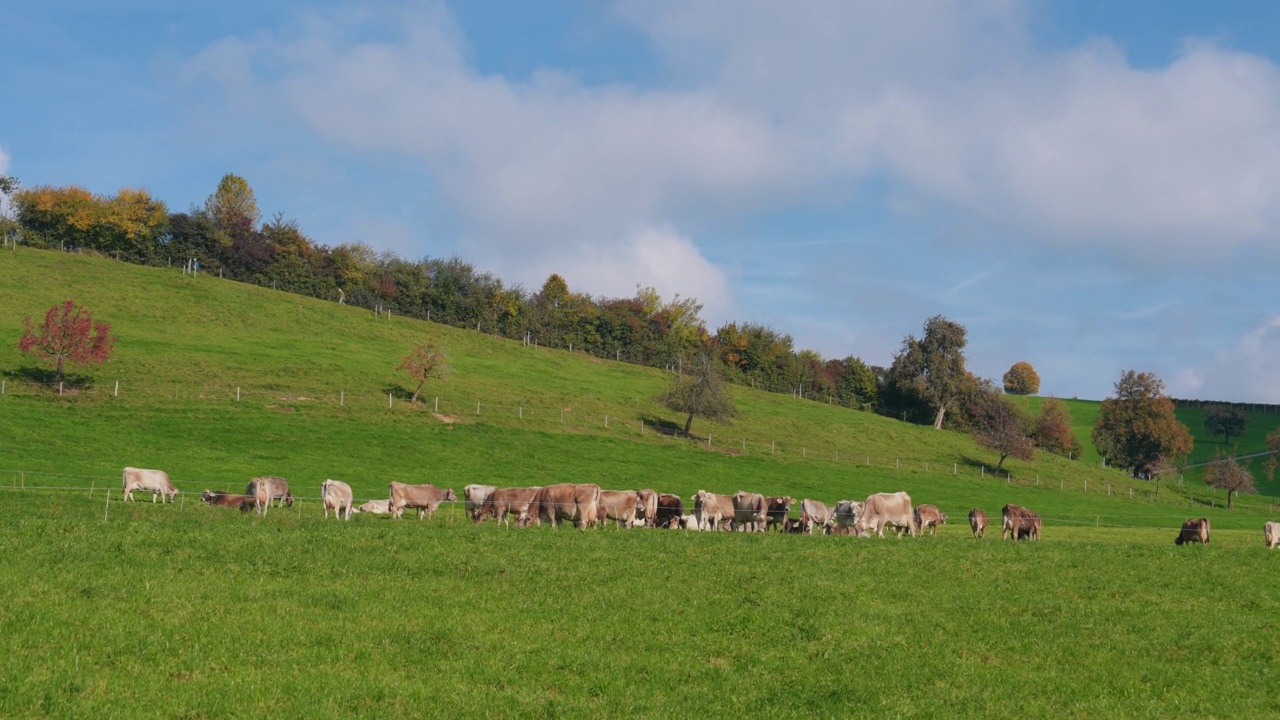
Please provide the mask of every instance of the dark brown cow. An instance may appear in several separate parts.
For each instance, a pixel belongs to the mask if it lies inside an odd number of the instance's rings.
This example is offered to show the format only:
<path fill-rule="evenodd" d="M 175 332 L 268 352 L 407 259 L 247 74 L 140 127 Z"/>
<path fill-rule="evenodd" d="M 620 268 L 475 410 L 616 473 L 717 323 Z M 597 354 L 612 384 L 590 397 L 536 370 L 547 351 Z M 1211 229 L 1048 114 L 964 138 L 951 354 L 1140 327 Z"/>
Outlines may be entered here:
<path fill-rule="evenodd" d="M 540 489 L 528 509 L 530 523 L 539 524 L 545 519 L 556 529 L 562 520 L 571 520 L 576 528 L 581 529 L 594 526 L 599 520 L 599 503 L 601 491 L 597 484 L 572 484 L 567 483 L 548 486 Z"/>
<path fill-rule="evenodd" d="M 486 496 L 474 518 L 475 523 L 483 522 L 487 517 L 492 517 L 498 522 L 510 526 L 509 516 L 514 515 L 517 520 L 517 526 L 521 526 L 529 522 L 528 509 L 541 487 L 525 488 L 496 488 Z"/>
<path fill-rule="evenodd" d="M 782 525 L 782 532 L 788 534 L 802 534 L 805 532 L 806 524 L 804 520 L 799 518 L 787 518 Z"/>
<path fill-rule="evenodd" d="M 972 532 L 975 539 L 983 539 L 986 528 L 988 524 L 988 517 L 984 511 L 975 507 L 970 512 L 968 517 Z"/>
<path fill-rule="evenodd" d="M 926 529 L 932 530 L 930 534 L 936 535 L 937 530 L 939 525 L 945 524 L 948 518 L 946 514 L 941 512 L 938 508 L 929 504 L 924 504 L 917 506 L 914 510 L 914 520 L 922 535 Z"/>
<path fill-rule="evenodd" d="M 1016 541 L 1024 538 L 1035 541 L 1039 540 L 1041 525 L 1041 518 L 1035 513 L 1023 507 L 1010 504 L 1006 504 L 1002 510 L 1002 540 L 1011 537 Z"/>
<path fill-rule="evenodd" d="M 1175 544 L 1179 545 L 1195 543 L 1208 545 L 1210 541 L 1210 521 L 1206 518 L 1201 518 L 1197 519 L 1187 519 L 1182 525 L 1179 535 L 1175 540 Z"/>
<path fill-rule="evenodd" d="M 202 494 L 202 500 L 211 506 L 216 507 L 237 508 L 243 512 L 247 512 L 253 508 L 254 500 L 251 496 L 213 491 L 206 489 Z"/>
<path fill-rule="evenodd" d="M 764 532 L 768 520 L 766 497 L 759 493 L 751 493 L 744 491 L 739 491 L 732 496 L 734 528 L 740 531 L 751 532 Z"/>
<path fill-rule="evenodd" d="M 656 508 L 656 526 L 672 529 L 678 528 L 683 517 L 685 515 L 682 500 L 677 494 L 659 493 L 657 497 Z"/>
<path fill-rule="evenodd" d="M 420 521 L 426 517 L 433 517 L 439 505 L 445 502 L 457 502 L 457 496 L 451 488 L 439 488 L 431 484 L 410 485 L 394 481 L 389 484 L 389 509 L 394 519 L 399 519 L 405 507 L 416 508 Z"/>
<path fill-rule="evenodd" d="M 791 507 L 794 503 L 794 499 L 788 496 L 765 497 L 767 515 L 766 530 L 773 525 L 778 525 L 780 530 L 785 530 L 785 526 L 786 522 L 789 518 L 789 514 Z"/>

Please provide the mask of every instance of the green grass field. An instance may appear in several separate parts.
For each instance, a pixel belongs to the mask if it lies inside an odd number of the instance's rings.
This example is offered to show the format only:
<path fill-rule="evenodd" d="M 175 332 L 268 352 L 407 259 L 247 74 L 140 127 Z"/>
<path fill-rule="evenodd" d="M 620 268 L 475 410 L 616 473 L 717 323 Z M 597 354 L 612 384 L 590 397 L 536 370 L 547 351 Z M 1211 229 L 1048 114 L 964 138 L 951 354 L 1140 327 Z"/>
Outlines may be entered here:
<path fill-rule="evenodd" d="M 995 458 L 963 436 L 836 407 L 735 387 L 741 417 L 730 427 L 695 422 L 693 443 L 661 432 L 680 420 L 651 401 L 667 382 L 662 372 L 398 318 L 205 277 L 26 249 L 0 258 L 0 369 L 0 502 L 6 639 L 0 690 L 0 715 L 312 716 L 320 713 L 388 716 L 523 715 L 870 715 L 1275 716 L 1277 591 L 1260 531 L 1276 502 L 1265 495 L 1241 498 L 1232 512 L 1204 486 L 1134 482 L 1087 459 L 1075 463 L 1043 454 L 994 479 Z M 385 497 L 387 481 L 526 485 L 568 481 L 675 492 L 752 490 L 832 501 L 899 489 L 940 507 L 953 518 L 937 538 L 864 540 L 634 530 L 587 532 L 474 527 L 453 507 L 428 523 L 359 516 L 350 523 L 322 522 L 315 496 L 327 476 L 350 482 L 360 498 Z M 119 335 L 117 357 L 74 393 L 31 385 L 31 364 L 14 349 L 22 320 L 69 296 L 87 305 Z M 251 476 L 287 476 L 303 500 L 264 519 L 203 507 L 194 498 L 204 488 L 240 490 Z M 1045 540 L 1035 545 L 970 540 L 962 516 L 976 505 L 995 517 L 1005 502 L 1025 504 L 1045 517 Z M 413 408 L 393 367 L 411 344 L 431 336 L 448 351 L 453 372 Z M 164 467 L 185 493 L 176 507 L 118 502 L 121 466 Z M 1181 519 L 1203 515 L 1214 520 L 1211 547 L 1174 548 Z"/>

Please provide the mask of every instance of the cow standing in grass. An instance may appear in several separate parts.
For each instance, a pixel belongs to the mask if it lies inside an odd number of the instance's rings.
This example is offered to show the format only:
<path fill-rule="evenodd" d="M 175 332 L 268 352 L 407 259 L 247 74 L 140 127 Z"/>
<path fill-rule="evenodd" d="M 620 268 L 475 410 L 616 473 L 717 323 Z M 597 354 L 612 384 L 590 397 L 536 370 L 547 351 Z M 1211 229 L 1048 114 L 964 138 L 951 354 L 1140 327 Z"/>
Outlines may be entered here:
<path fill-rule="evenodd" d="M 265 515 L 269 506 L 274 500 L 277 506 L 285 506 L 292 507 L 294 499 L 290 491 L 288 482 L 283 478 L 275 476 L 265 476 L 252 479 L 247 486 L 245 494 L 253 498 L 255 510 L 260 515 Z"/>
<path fill-rule="evenodd" d="M 165 502 L 172 502 L 178 492 L 167 474 L 160 470 L 125 467 L 123 471 L 123 489 L 125 501 L 133 501 L 133 491 L 138 490 L 153 493 L 153 505 L 159 496 Z"/>
<path fill-rule="evenodd" d="M 1210 541 L 1210 520 L 1205 518 L 1185 520 L 1175 541 L 1175 545 L 1196 544 L 1208 545 Z"/>
<path fill-rule="evenodd" d="M 389 484 L 389 508 L 393 519 L 400 519 L 405 507 L 417 509 L 419 521 L 429 517 L 433 517 L 440 504 L 444 502 L 456 502 L 457 496 L 451 488 L 439 488 L 431 484 L 410 485 L 394 481 Z"/>
<path fill-rule="evenodd" d="M 335 520 L 339 517 L 345 509 L 345 520 L 349 520 L 352 512 L 353 494 L 351 487 L 346 483 L 330 479 L 326 479 L 321 486 L 321 493 L 324 515 L 326 520 L 330 509 L 334 510 Z"/>
<path fill-rule="evenodd" d="M 983 539 L 986 528 L 988 524 L 988 517 L 984 511 L 975 507 L 970 512 L 968 517 L 970 526 L 975 539 Z"/>
<path fill-rule="evenodd" d="M 1024 507 L 1007 504 L 1002 508 L 1002 539 L 1012 538 L 1014 540 L 1026 539 L 1038 542 L 1042 523 L 1040 516 Z"/>
<path fill-rule="evenodd" d="M 1264 537 L 1268 548 L 1275 548 L 1280 547 L 1280 523 L 1272 522 L 1266 522 L 1264 525 Z"/>

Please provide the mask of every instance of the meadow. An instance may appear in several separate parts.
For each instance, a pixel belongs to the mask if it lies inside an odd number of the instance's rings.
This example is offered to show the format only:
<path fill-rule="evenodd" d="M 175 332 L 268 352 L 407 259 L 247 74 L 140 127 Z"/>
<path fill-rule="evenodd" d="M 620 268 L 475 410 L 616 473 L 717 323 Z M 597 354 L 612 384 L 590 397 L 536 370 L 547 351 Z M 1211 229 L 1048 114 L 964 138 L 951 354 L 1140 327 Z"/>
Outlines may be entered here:
<path fill-rule="evenodd" d="M 0 335 L 14 338 L 0 345 L 0 497 L 5 658 L 0 670 L 0 715 L 314 716 L 318 713 L 390 716 L 631 715 L 807 715 L 1132 716 L 1277 714 L 1277 591 L 1260 529 L 1275 507 L 1269 496 L 1242 497 L 1231 512 L 1204 486 L 1136 482 L 1097 463 L 1041 455 L 993 478 L 994 457 L 966 437 L 816 402 L 734 388 L 741 415 L 730 427 L 695 422 L 693 442 L 669 434 L 678 419 L 652 401 L 668 380 L 663 372 L 360 310 L 211 278 L 25 249 L 0 255 Z M 952 515 L 937 537 L 881 540 L 658 531 L 509 530 L 473 525 L 448 505 L 430 522 L 361 516 L 348 523 L 322 520 L 315 494 L 326 476 L 347 481 L 361 498 L 384 497 L 387 481 L 526 485 L 568 481 L 675 492 L 750 490 L 833 501 L 902 489 Z M 120 336 L 116 359 L 60 398 L 13 348 L 22 320 L 69 296 L 88 306 Z M 302 500 L 263 519 L 196 503 L 202 488 L 239 490 L 251 476 L 271 473 L 288 477 Z M 971 540 L 962 516 L 975 505 L 996 516 L 1006 501 L 1027 505 L 1045 517 L 1044 541 L 1035 544 Z M 413 407 L 395 365 L 411 344 L 429 337 L 447 349 L 453 371 Z M 118 502 L 121 466 L 164 467 L 184 492 L 176 505 Z M 1172 542 L 1182 518 L 1204 515 L 1214 522 L 1212 546 L 1176 548 Z"/>

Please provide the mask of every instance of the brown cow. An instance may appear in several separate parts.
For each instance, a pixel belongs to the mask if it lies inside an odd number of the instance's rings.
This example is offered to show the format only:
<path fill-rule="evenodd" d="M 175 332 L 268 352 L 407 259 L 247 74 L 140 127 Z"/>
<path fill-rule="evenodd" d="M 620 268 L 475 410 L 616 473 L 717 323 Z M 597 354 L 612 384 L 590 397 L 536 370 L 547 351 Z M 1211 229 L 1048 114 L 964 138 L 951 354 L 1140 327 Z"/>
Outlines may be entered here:
<path fill-rule="evenodd" d="M 457 496 L 451 488 L 439 488 L 431 484 L 410 485 L 394 481 L 389 484 L 389 508 L 393 519 L 399 519 L 405 507 L 416 508 L 420 521 L 426 517 L 433 517 L 439 505 L 445 502 L 456 502 Z"/>
<path fill-rule="evenodd" d="M 1210 541 L 1210 521 L 1206 518 L 1201 518 L 1197 519 L 1189 519 L 1183 522 L 1179 535 L 1175 540 L 1176 545 L 1196 543 L 1204 545 L 1208 545 Z"/>
<path fill-rule="evenodd" d="M 759 493 L 751 493 L 744 491 L 739 491 L 732 496 L 734 528 L 741 531 L 750 532 L 764 532 L 768 519 L 768 507 L 765 497 Z"/>
<path fill-rule="evenodd" d="M 905 529 L 913 538 L 916 534 L 917 530 L 910 496 L 904 491 L 894 493 L 877 493 L 868 497 L 863 506 L 863 511 L 854 523 L 854 533 L 860 536 L 874 532 L 880 537 L 884 538 L 884 527 L 889 526 Z"/>
<path fill-rule="evenodd" d="M 934 506 L 929 504 L 923 504 L 915 508 L 914 513 L 914 521 L 922 535 L 927 528 L 933 532 L 929 533 L 935 535 L 939 525 L 947 523 L 947 515 Z"/>
<path fill-rule="evenodd" d="M 734 518 L 734 505 L 732 496 L 706 492 L 705 490 L 700 490 L 693 496 L 694 508 L 693 515 L 697 518 L 700 530 L 708 531 L 721 529 L 722 520 Z"/>
<path fill-rule="evenodd" d="M 813 534 L 814 525 L 825 527 L 832 521 L 833 510 L 820 501 L 805 498 L 801 502 L 801 520 L 806 534 Z"/>
<path fill-rule="evenodd" d="M 658 493 L 656 500 L 656 526 L 672 529 L 681 527 L 681 521 L 685 514 L 681 498 L 677 495 L 665 493 Z"/>
<path fill-rule="evenodd" d="M 975 508 L 970 511 L 968 518 L 975 539 L 983 539 L 986 528 L 988 524 L 988 518 L 985 512 L 979 508 Z"/>
<path fill-rule="evenodd" d="M 774 496 L 765 498 L 767 515 L 766 530 L 771 526 L 778 525 L 781 530 L 785 530 L 785 526 L 786 522 L 789 518 L 789 514 L 791 507 L 794 503 L 794 499 L 788 496 Z"/>
<path fill-rule="evenodd" d="M 277 506 L 284 505 L 292 507 L 294 500 L 289 488 L 288 482 L 284 478 L 273 476 L 267 476 L 251 479 L 247 486 L 245 494 L 253 498 L 255 511 L 264 516 L 272 501 L 276 501 Z"/>
<path fill-rule="evenodd" d="M 601 490 L 597 484 L 572 484 L 567 483 L 548 486 L 539 490 L 528 509 L 529 520 L 533 524 L 540 524 L 544 518 L 556 529 L 562 520 L 571 520 L 579 530 L 596 525 L 599 520 L 599 505 Z"/>
<path fill-rule="evenodd" d="M 470 484 L 464 487 L 464 496 L 465 510 L 468 516 L 475 520 L 486 497 L 496 489 L 494 486 Z"/>
<path fill-rule="evenodd" d="M 206 489 L 202 494 L 202 500 L 213 507 L 218 507 L 237 508 L 243 512 L 247 512 L 253 508 L 254 502 L 253 498 L 245 495 L 235 494 L 230 494 Z"/>
<path fill-rule="evenodd" d="M 637 492 L 640 502 L 637 511 L 637 518 L 645 520 L 643 524 L 652 527 L 656 526 L 658 522 L 658 493 L 650 489 L 643 489 Z"/>
<path fill-rule="evenodd" d="M 178 491 L 164 471 L 159 470 L 124 467 L 123 472 L 123 485 L 124 501 L 133 501 L 133 491 L 138 490 L 153 493 L 153 505 L 159 496 L 163 502 L 173 502 Z"/>
<path fill-rule="evenodd" d="M 599 501 L 599 512 L 600 526 L 603 527 L 607 520 L 612 519 L 617 523 L 618 527 L 630 527 L 635 521 L 640 504 L 640 499 L 638 493 L 631 491 L 601 490 Z"/>
<path fill-rule="evenodd" d="M 1041 519 L 1037 514 L 1023 507 L 1010 504 L 1006 504 L 1002 510 L 1002 540 L 1011 537 L 1016 541 L 1025 538 L 1038 542 L 1042 524 Z"/>
<path fill-rule="evenodd" d="M 324 516 L 327 520 L 329 510 L 333 509 L 335 519 L 339 519 L 345 509 L 345 520 L 350 520 L 353 502 L 353 493 L 351 487 L 346 483 L 330 479 L 326 479 L 321 486 L 321 494 Z"/>
<path fill-rule="evenodd" d="M 496 522 L 504 524 L 510 528 L 510 516 L 514 514 L 518 528 L 529 521 L 528 509 L 541 487 L 526 488 L 497 488 L 488 494 L 474 518 L 475 523 L 479 523 L 490 517 L 494 518 Z"/>

